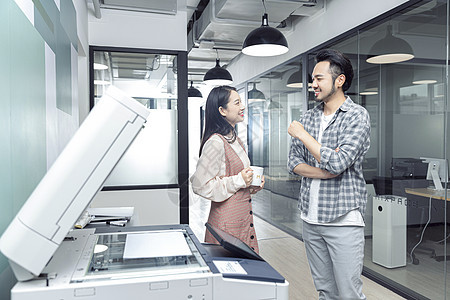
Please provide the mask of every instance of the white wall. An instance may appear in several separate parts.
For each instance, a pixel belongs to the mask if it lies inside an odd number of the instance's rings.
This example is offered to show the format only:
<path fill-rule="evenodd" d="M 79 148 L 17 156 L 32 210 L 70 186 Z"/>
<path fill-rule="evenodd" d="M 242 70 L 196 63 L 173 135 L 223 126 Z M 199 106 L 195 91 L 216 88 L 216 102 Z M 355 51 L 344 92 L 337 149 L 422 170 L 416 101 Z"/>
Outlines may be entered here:
<path fill-rule="evenodd" d="M 201 117 L 200 113 L 200 109 L 207 99 L 204 98 L 188 98 L 188 112 L 189 150 L 189 177 L 195 172 L 197 163 L 199 158 L 199 152 L 201 141 L 201 128 L 200 119 Z"/>
<path fill-rule="evenodd" d="M 97 46 L 127 47 L 132 48 L 159 49 L 185 51 L 187 50 L 187 21 L 186 11 L 179 10 L 175 16 L 170 15 L 146 13 L 101 9 L 101 19 L 97 19 L 90 10 L 89 16 L 89 44 Z"/>
<path fill-rule="evenodd" d="M 238 85 L 259 75 L 285 62 L 290 59 L 315 47 L 381 14 L 406 2 L 405 0 L 382 0 L 378 1 L 364 0 L 327 0 L 323 9 L 311 17 L 302 18 L 297 24 L 294 24 L 293 32 L 285 34 L 290 50 L 286 54 L 274 57 L 267 58 L 253 57 L 241 54 L 229 64 L 227 68 L 233 76 L 234 81 L 234 85 Z"/>
<path fill-rule="evenodd" d="M 163 225 L 178 224 L 180 219 L 179 208 L 179 189 L 164 189 L 160 190 L 142 190 L 120 191 L 105 191 L 99 192 L 90 207 L 117 207 L 130 206 L 135 208 L 135 214 L 133 217 L 133 225 L 137 226 L 154 225 Z"/>
<path fill-rule="evenodd" d="M 76 11 L 77 17 L 77 28 L 78 42 L 79 52 L 83 53 L 85 57 L 88 53 L 89 42 L 88 41 L 88 9 L 86 1 L 82 1 L 72 0 L 74 6 Z"/>
<path fill-rule="evenodd" d="M 102 9 L 100 20 L 93 15 L 93 8 L 89 7 L 88 29 L 89 33 L 89 45 L 145 49 L 187 51 L 187 20 L 186 11 L 179 10 L 175 16 L 167 15 Z M 134 206 L 139 219 L 139 225 L 172 224 L 179 224 L 179 189 L 162 190 L 112 191 L 98 193 L 91 204 L 92 207 L 107 206 Z"/>
<path fill-rule="evenodd" d="M 72 0 L 76 11 L 77 17 L 78 50 L 78 97 L 79 123 L 81 124 L 86 117 L 89 111 L 89 62 L 88 55 L 89 51 L 88 30 L 88 9 L 86 1 L 80 1 Z"/>

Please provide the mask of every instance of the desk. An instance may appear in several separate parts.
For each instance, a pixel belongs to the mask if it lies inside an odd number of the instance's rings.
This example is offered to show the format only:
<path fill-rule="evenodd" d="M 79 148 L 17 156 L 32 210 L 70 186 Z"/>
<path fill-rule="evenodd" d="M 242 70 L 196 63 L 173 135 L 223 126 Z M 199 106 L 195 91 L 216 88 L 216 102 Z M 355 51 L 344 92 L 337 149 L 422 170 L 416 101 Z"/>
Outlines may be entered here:
<path fill-rule="evenodd" d="M 448 190 L 447 192 L 447 196 L 445 199 L 445 190 L 439 191 L 433 189 L 425 188 L 405 188 L 405 193 L 419 196 L 424 197 L 429 199 L 444 200 L 450 201 L 450 194 Z M 431 250 L 432 252 L 432 257 L 434 257 L 436 261 L 444 261 L 445 258 L 450 259 L 450 256 L 441 255 L 437 256 L 434 249 L 427 248 L 429 249 L 426 250 Z M 430 200 L 430 204 L 431 206 L 431 202 Z"/>
<path fill-rule="evenodd" d="M 439 200 L 444 200 L 445 192 L 445 190 L 441 191 L 437 191 L 433 189 L 425 188 L 405 188 L 406 193 L 420 196 L 428 198 L 432 197 L 431 198 Z M 450 202 L 450 191 L 448 191 L 446 200 Z"/>

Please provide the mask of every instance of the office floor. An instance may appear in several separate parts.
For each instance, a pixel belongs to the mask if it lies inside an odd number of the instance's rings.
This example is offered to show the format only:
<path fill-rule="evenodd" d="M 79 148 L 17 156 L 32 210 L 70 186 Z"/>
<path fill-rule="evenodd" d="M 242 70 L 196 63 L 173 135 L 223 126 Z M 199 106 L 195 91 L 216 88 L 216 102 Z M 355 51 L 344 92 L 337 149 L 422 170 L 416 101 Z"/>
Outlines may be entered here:
<path fill-rule="evenodd" d="M 317 294 L 310 273 L 303 242 L 297 238 L 281 230 L 260 218 L 255 215 L 255 227 L 259 242 L 261 256 L 282 275 L 287 279 L 290 284 L 289 292 L 291 300 L 317 299 Z M 200 241 L 203 240 L 205 229 L 204 225 L 207 219 L 210 203 L 191 194 L 190 215 L 190 226 Z M 364 285 L 363 290 L 368 299 L 393 299 L 405 299 L 363 276 Z M 296 222 L 292 222 L 288 225 L 292 226 Z"/>
<path fill-rule="evenodd" d="M 385 268 L 372 262 L 372 239 L 367 237 L 365 247 L 365 267 L 392 281 L 408 288 L 415 292 L 420 294 L 429 299 L 444 299 L 445 289 L 444 281 L 446 280 L 445 272 L 450 266 L 450 261 L 446 263 L 437 261 L 431 257 L 429 251 L 423 251 L 419 246 L 414 252 L 416 256 L 420 261 L 418 265 L 413 265 L 409 259 L 407 265 L 403 267 L 392 269 Z M 301 226 L 301 221 L 298 210 L 296 200 L 265 190 L 257 194 L 253 197 L 253 211 L 263 219 L 275 224 L 285 232 L 289 233 L 293 236 L 300 238 Z M 445 251 L 444 244 L 432 242 L 438 241 L 444 231 L 443 229 L 428 227 L 421 246 L 426 246 L 436 249 L 436 255 L 444 255 Z M 420 229 L 411 227 L 408 231 L 408 243 L 416 244 L 419 238 L 414 236 Z M 450 289 L 448 289 L 446 299 L 450 299 Z M 450 246 L 450 239 L 447 239 L 447 246 Z"/>

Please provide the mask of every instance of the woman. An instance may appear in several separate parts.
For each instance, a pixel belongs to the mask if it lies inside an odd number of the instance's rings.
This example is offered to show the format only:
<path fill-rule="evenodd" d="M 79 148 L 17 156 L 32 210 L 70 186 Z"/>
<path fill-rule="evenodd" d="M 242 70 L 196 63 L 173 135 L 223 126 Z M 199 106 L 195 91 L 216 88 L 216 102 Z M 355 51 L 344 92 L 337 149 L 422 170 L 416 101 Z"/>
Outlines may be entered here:
<path fill-rule="evenodd" d="M 195 174 L 191 177 L 193 192 L 212 201 L 208 222 L 213 226 L 221 229 L 240 239 L 248 245 L 258 254 L 259 250 L 253 220 L 253 214 L 250 194 L 256 193 L 264 187 L 264 176 L 260 187 L 250 186 L 253 176 L 253 172 L 250 167 L 250 162 L 244 147 L 235 130 L 235 125 L 244 120 L 244 106 L 235 88 L 227 86 L 222 86 L 212 89 L 207 99 L 205 114 L 205 129 L 200 148 L 200 156 Z M 207 230 L 205 237 L 205 243 L 219 243 Z"/>

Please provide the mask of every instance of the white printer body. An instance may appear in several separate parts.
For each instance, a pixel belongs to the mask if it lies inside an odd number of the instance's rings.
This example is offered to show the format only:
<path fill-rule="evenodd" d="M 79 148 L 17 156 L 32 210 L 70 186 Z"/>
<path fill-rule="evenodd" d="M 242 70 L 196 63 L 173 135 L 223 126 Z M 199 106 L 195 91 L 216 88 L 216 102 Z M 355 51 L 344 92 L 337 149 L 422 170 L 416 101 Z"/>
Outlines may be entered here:
<path fill-rule="evenodd" d="M 40 299 L 50 300 L 87 299 L 123 300 L 128 299 L 203 299 L 274 299 L 287 300 L 289 283 L 264 261 L 238 257 L 214 257 L 208 254 L 187 225 L 138 227 L 73 229 L 75 223 L 89 205 L 110 173 L 144 125 L 149 112 L 145 107 L 116 88 L 110 87 L 91 112 L 0 238 L 0 251 L 7 257 L 18 282 L 11 291 L 11 300 Z M 157 249 L 156 254 L 133 254 L 136 249 Z"/>

